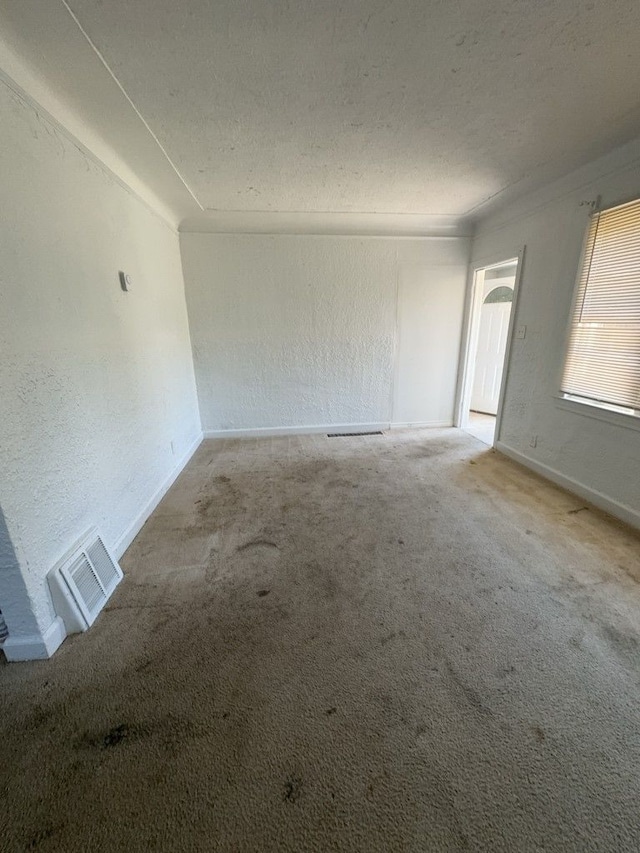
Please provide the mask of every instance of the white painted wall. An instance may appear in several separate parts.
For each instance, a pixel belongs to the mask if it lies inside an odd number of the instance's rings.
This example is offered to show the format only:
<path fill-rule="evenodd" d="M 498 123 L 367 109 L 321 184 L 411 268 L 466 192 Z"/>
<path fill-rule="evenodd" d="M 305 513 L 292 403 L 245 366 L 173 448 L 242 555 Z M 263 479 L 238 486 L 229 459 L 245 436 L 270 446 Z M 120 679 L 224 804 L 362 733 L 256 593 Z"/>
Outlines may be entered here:
<path fill-rule="evenodd" d="M 480 223 L 472 251 L 473 267 L 513 257 L 524 244 L 526 248 L 515 325 L 527 325 L 525 340 L 514 339 L 508 373 L 499 447 L 542 473 L 640 527 L 640 424 L 622 416 L 611 416 L 557 399 L 570 309 L 589 209 L 584 203 L 600 197 L 603 207 L 640 195 L 640 139 L 574 173 Z M 537 447 L 530 447 L 532 437 L 537 435 Z"/>
<path fill-rule="evenodd" d="M 393 423 L 452 424 L 456 373 L 469 246 L 467 238 L 421 239 L 342 237 L 333 236 L 182 233 L 181 246 L 201 415 L 204 433 L 255 430 L 273 431 L 332 426 L 383 426 Z"/>
<path fill-rule="evenodd" d="M 121 552 L 164 484 L 175 474 L 199 437 L 200 429 L 177 234 L 107 172 L 6 86 L 0 82 L 0 191 L 4 220 L 0 233 L 0 379 L 2 415 L 0 419 L 0 503 L 6 526 L 0 524 L 0 605 L 14 642 L 37 643 L 55 620 L 44 575 L 74 541 L 91 525 L 97 525 L 110 546 Z M 117 270 L 124 269 L 133 277 L 133 292 L 121 292 Z"/>

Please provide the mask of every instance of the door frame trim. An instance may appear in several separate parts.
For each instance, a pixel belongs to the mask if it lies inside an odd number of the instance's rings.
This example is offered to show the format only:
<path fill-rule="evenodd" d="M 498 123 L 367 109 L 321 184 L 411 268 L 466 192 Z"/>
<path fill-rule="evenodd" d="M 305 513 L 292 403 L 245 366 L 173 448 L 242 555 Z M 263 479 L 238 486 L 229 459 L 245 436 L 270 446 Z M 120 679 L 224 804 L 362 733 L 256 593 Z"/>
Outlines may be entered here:
<path fill-rule="evenodd" d="M 496 425 L 493 446 L 500 440 L 503 409 L 512 349 L 525 250 L 524 246 L 514 255 L 498 260 L 494 259 L 470 266 L 467 287 L 458 374 L 454 426 L 465 429 L 468 425 L 468 419 L 474 375 L 484 280 L 485 271 L 516 261 L 516 269 L 513 300 L 509 321 L 496 418 Z"/>

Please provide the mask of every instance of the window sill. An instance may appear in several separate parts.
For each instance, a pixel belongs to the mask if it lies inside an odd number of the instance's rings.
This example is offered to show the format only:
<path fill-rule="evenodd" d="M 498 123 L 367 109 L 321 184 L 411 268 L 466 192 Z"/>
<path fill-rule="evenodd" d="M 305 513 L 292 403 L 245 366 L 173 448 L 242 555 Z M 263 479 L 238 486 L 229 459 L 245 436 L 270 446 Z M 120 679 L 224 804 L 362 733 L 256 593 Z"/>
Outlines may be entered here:
<path fill-rule="evenodd" d="M 580 401 L 562 396 L 556 394 L 555 399 L 555 403 L 557 407 L 571 412 L 615 425 L 621 427 L 640 431 L 640 416 L 634 415 L 629 413 L 619 412 L 600 405 Z"/>

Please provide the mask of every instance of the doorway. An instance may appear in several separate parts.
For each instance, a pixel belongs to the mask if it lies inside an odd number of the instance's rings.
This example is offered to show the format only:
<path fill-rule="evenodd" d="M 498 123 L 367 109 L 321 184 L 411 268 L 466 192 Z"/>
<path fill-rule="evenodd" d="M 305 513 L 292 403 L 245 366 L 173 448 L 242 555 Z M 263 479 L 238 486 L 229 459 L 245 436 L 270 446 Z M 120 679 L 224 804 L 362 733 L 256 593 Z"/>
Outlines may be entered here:
<path fill-rule="evenodd" d="M 504 386 L 504 376 L 512 331 L 513 306 L 516 297 L 521 257 L 510 259 L 474 270 L 468 318 L 457 425 L 489 446 L 493 446 L 498 437 L 498 430 Z"/>

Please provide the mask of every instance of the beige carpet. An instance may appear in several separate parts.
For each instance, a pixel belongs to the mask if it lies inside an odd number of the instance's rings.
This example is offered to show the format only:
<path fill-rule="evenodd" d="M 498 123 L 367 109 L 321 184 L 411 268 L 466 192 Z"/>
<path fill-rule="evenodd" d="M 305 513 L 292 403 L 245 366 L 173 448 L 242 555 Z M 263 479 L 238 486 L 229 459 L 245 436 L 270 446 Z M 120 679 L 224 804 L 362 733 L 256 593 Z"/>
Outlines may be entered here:
<path fill-rule="evenodd" d="M 122 561 L 127 577 L 90 633 L 68 640 L 51 662 L 0 666 L 0 848 L 4 851 L 363 851 L 634 851 L 640 849 L 640 543 L 634 534 L 502 458 L 465 433 L 443 429 L 363 438 L 301 438 L 205 443 Z"/>

